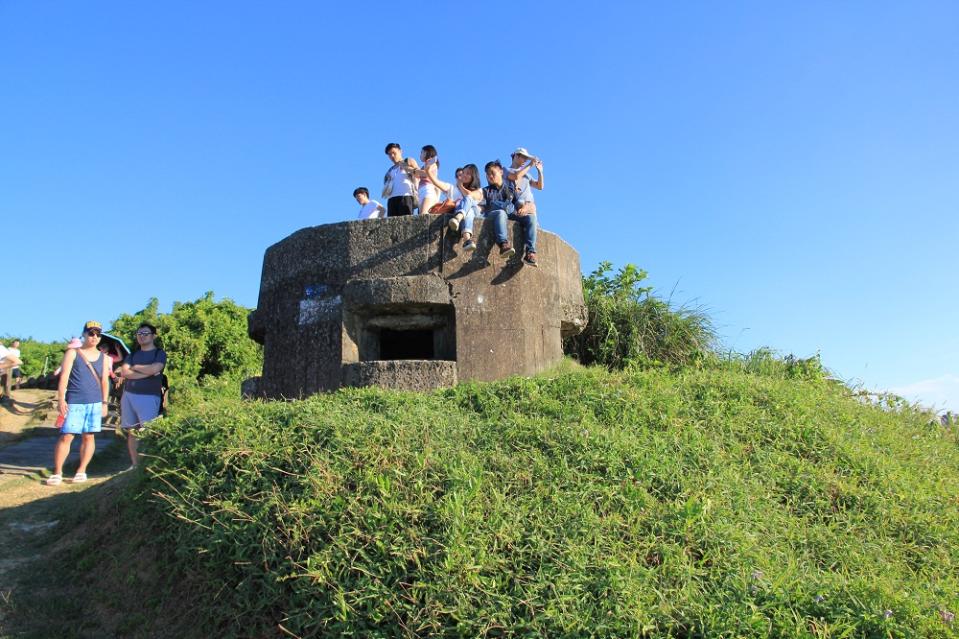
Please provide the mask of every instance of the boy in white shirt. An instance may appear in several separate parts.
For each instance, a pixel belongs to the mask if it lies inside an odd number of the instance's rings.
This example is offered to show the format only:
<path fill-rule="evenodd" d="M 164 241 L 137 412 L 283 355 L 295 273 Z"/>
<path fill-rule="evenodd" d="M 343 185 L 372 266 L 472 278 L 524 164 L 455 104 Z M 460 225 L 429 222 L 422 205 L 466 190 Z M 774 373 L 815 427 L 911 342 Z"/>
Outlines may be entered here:
<path fill-rule="evenodd" d="M 357 219 L 374 219 L 386 217 L 386 210 L 382 204 L 374 200 L 370 200 L 368 188 L 363 187 L 359 187 L 353 191 L 353 195 L 356 200 L 361 206 Z"/>

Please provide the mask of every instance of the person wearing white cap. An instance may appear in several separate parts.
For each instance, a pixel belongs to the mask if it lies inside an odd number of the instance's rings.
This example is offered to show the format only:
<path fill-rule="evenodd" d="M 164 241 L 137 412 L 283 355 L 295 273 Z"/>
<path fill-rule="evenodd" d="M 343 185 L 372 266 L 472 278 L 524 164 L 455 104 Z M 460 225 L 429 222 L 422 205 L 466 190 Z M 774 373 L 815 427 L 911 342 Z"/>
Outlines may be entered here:
<path fill-rule="evenodd" d="M 516 216 L 532 216 L 531 222 L 535 226 L 537 212 L 532 187 L 543 190 L 544 184 L 543 164 L 541 160 L 534 156 L 525 147 L 518 147 L 511 155 L 511 166 L 505 170 L 505 177 L 515 185 L 517 207 Z M 528 265 L 537 266 L 537 261 L 535 247 L 535 230 L 531 239 L 527 244 L 523 259 Z M 528 174 L 533 167 L 537 169 L 537 180 L 531 180 Z"/>

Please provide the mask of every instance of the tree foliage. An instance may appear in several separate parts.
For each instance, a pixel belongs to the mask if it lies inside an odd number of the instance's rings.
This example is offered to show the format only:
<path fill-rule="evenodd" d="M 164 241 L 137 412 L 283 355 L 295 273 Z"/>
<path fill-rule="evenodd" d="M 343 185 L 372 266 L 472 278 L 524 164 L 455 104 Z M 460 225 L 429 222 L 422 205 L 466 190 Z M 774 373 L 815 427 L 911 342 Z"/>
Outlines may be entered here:
<path fill-rule="evenodd" d="M 6 336 L 0 339 L 8 348 L 16 338 L 22 342 L 20 346 L 22 363 L 20 370 L 24 377 L 37 377 L 55 370 L 60 364 L 67 345 L 67 341 L 55 342 L 42 342 L 29 338 L 20 338 L 12 336 Z"/>
<path fill-rule="evenodd" d="M 203 297 L 191 302 L 175 302 L 171 312 L 166 314 L 158 312 L 158 300 L 152 297 L 145 308 L 134 314 L 122 314 L 112 324 L 111 333 L 125 340 L 132 349 L 136 345 L 135 331 L 141 322 L 148 322 L 158 327 L 158 345 L 168 353 L 167 373 L 173 383 L 180 381 L 194 381 L 207 376 L 244 376 L 257 374 L 262 366 L 262 348 L 247 336 L 248 309 L 227 298 L 215 302 L 213 292 L 207 292 Z"/>
<path fill-rule="evenodd" d="M 588 313 L 588 324 L 583 333 L 565 340 L 564 350 L 585 365 L 599 364 L 611 369 L 620 369 L 631 363 L 659 362 L 671 365 L 685 365 L 711 352 L 715 335 L 710 319 L 701 309 L 683 307 L 673 308 L 670 303 L 653 295 L 651 287 L 642 285 L 648 273 L 629 263 L 612 275 L 612 264 L 605 260 L 589 275 L 583 277 L 583 291 Z"/>

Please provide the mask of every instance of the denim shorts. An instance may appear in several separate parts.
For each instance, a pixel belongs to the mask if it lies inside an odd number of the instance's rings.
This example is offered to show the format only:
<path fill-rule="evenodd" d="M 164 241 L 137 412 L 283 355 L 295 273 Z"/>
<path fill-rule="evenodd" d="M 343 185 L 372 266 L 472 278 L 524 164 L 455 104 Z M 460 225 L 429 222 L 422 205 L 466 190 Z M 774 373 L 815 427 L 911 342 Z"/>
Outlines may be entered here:
<path fill-rule="evenodd" d="M 102 402 L 85 404 L 68 404 L 68 412 L 64 422 L 60 430 L 61 434 L 76 434 L 97 433 L 101 431 L 102 413 Z"/>

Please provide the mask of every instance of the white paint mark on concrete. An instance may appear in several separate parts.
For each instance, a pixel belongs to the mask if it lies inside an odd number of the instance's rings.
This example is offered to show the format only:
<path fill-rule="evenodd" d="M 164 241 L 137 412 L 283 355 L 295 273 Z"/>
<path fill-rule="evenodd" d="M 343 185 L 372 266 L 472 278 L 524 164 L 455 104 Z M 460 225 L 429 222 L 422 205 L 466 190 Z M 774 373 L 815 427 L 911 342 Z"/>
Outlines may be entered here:
<path fill-rule="evenodd" d="M 299 313 L 298 324 L 301 326 L 318 322 L 338 318 L 342 301 L 341 296 L 338 295 L 330 298 L 315 298 L 301 299 L 299 306 Z"/>

